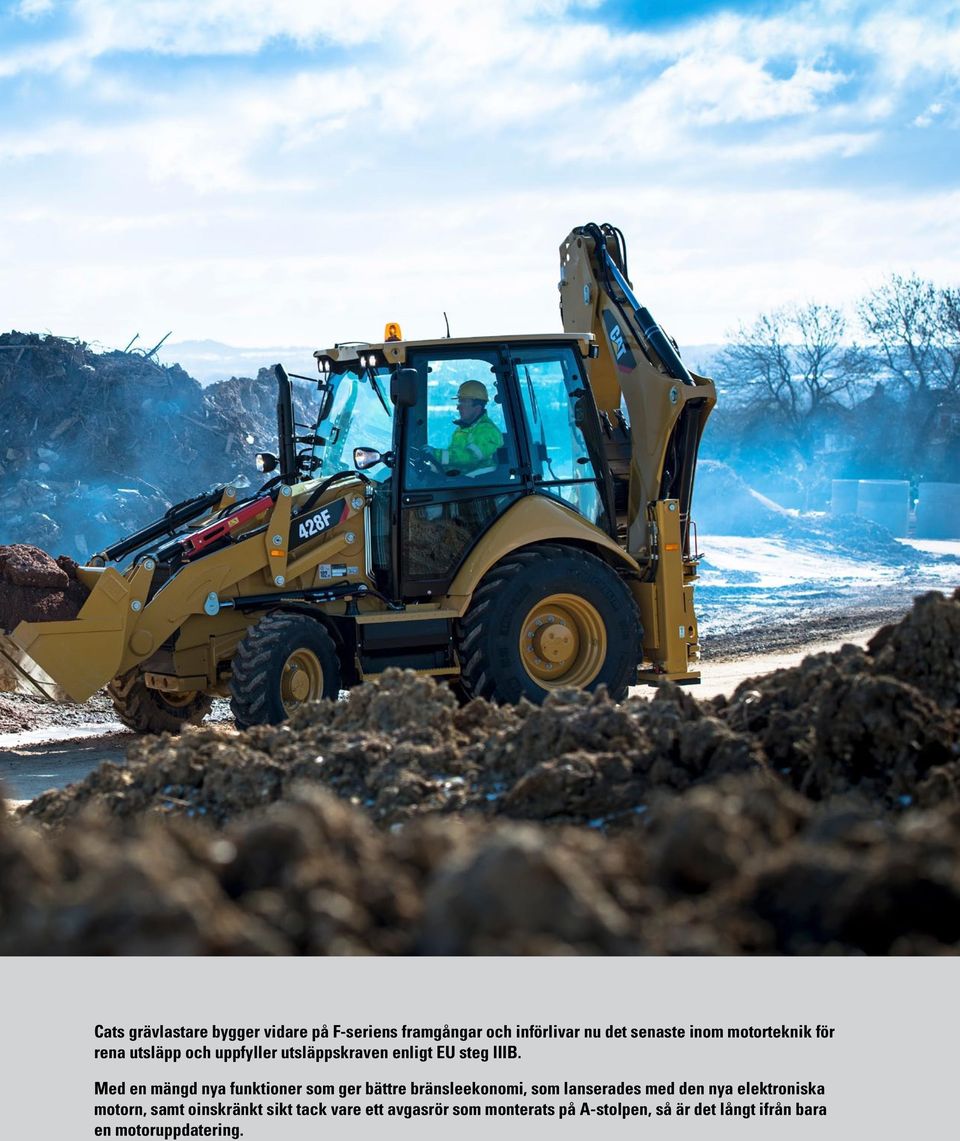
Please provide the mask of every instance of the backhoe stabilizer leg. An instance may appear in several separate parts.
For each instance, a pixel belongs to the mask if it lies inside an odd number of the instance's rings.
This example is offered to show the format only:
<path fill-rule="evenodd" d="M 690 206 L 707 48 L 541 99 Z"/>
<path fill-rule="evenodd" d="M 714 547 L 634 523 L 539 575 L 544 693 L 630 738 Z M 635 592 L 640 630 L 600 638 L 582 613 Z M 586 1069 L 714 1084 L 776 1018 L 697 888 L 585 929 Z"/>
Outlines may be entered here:
<path fill-rule="evenodd" d="M 693 584 L 685 576 L 684 560 L 679 502 L 672 499 L 654 503 L 654 518 L 658 540 L 658 558 L 656 575 L 652 590 L 648 589 L 640 606 L 645 618 L 645 655 L 652 664 L 652 668 L 638 670 L 637 683 L 655 684 L 666 679 L 682 684 L 694 684 L 700 682 L 700 671 L 691 666 L 699 658 L 698 627 L 693 604 Z"/>

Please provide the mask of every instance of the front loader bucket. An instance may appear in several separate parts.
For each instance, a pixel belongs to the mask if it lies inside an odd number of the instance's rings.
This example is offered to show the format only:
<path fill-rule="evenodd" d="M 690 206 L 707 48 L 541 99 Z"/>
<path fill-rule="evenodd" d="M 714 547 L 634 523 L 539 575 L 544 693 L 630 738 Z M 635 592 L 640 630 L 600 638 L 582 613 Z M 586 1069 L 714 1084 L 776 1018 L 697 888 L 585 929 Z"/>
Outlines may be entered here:
<path fill-rule="evenodd" d="M 0 633 L 0 692 L 13 693 L 20 693 L 50 701 L 63 702 L 71 700 L 66 691 L 52 678 L 24 651 L 18 646 L 8 634 Z"/>
<path fill-rule="evenodd" d="M 25 693 L 55 701 L 85 701 L 116 676 L 123 654 L 133 600 L 139 612 L 149 580 L 145 578 L 135 587 L 115 570 L 108 568 L 100 574 L 92 591 L 75 619 L 43 622 L 20 622 L 12 632 L 0 632 L 0 691 Z"/>

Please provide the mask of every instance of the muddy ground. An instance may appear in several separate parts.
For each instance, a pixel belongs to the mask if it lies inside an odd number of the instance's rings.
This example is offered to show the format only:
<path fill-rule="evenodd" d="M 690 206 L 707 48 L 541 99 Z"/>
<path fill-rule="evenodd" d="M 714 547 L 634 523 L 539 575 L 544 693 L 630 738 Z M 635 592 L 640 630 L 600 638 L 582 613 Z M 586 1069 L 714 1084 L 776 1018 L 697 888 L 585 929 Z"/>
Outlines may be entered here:
<path fill-rule="evenodd" d="M 16 817 L 0 817 L 0 951 L 7 953 L 463 953 L 721 954 L 956 953 L 960 945 L 960 597 L 923 596 L 903 621 L 878 633 L 864 652 L 851 646 L 741 685 L 730 698 L 699 703 L 680 687 L 664 686 L 653 700 L 613 704 L 603 695 L 558 693 L 542 707 L 495 708 L 480 700 L 461 707 L 448 689 L 397 671 L 355 690 L 347 702 L 309 706 L 285 726 L 236 731 L 210 724 L 176 737 L 139 738 L 126 766 L 103 765 L 81 783 L 37 798 Z"/>
<path fill-rule="evenodd" d="M 0 733 L 15 733 L 35 729 L 41 721 L 33 711 L 44 707 L 13 698 L 7 698 L 0 696 Z"/>

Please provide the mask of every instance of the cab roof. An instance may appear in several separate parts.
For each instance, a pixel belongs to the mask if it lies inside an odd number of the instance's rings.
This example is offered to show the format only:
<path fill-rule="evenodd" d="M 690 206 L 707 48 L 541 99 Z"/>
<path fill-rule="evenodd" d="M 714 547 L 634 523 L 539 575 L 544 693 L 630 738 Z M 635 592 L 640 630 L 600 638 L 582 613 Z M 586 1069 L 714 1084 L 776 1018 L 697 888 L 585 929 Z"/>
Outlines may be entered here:
<path fill-rule="evenodd" d="M 558 333 L 509 335 L 457 338 L 435 338 L 427 340 L 402 340 L 364 343 L 356 342 L 336 345 L 331 349 L 316 350 L 313 355 L 319 360 L 326 358 L 333 363 L 344 364 L 356 359 L 373 355 L 388 364 L 404 363 L 408 352 L 425 348 L 444 350 L 461 347 L 485 347 L 508 344 L 566 343 L 579 346 L 582 355 L 586 356 L 594 337 L 589 333 Z"/>

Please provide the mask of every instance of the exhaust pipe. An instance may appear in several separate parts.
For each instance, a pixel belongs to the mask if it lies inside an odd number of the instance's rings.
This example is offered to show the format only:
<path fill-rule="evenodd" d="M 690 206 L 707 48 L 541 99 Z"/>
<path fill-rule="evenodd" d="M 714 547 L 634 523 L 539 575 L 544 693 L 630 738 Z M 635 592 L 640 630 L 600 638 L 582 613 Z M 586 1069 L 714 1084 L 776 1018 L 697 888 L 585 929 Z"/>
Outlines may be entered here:
<path fill-rule="evenodd" d="M 282 484 L 291 485 L 297 483 L 299 477 L 296 450 L 292 389 L 288 375 L 282 365 L 278 363 L 273 367 L 278 383 L 277 421 L 278 427 L 278 454 L 281 480 Z"/>

